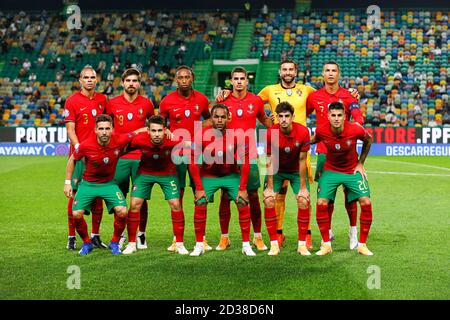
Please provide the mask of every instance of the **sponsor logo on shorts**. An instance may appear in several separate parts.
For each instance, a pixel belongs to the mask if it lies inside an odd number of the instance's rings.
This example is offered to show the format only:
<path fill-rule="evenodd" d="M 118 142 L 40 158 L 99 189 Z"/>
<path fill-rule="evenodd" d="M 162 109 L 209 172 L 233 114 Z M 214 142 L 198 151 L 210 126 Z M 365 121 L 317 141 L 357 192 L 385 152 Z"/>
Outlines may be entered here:
<path fill-rule="evenodd" d="M 138 188 L 138 186 L 137 185 L 133 185 L 132 191 L 136 191 Z"/>

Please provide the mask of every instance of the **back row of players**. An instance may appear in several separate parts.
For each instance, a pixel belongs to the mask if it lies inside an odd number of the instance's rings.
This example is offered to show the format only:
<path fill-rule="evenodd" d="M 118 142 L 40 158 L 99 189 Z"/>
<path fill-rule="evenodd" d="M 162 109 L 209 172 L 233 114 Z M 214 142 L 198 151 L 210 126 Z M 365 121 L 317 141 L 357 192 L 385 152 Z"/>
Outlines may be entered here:
<path fill-rule="evenodd" d="M 250 244 L 250 220 L 254 230 L 253 243 L 258 250 L 267 250 L 261 235 L 261 210 L 258 192 L 260 181 L 258 166 L 254 161 L 256 157 L 256 144 L 254 140 L 242 145 L 236 135 L 229 137 L 225 133 L 227 129 L 255 130 L 257 118 L 268 129 L 268 147 L 269 162 L 267 184 L 263 193 L 265 222 L 270 238 L 270 255 L 278 255 L 284 243 L 283 225 L 286 189 L 289 181 L 296 195 L 298 206 L 298 253 L 309 256 L 311 247 L 309 184 L 313 182 L 308 150 L 310 143 L 309 131 L 305 128 L 307 115 L 315 111 L 318 127 L 312 142 L 319 142 L 316 182 L 324 169 L 325 174 L 320 180 L 316 215 L 323 242 L 317 255 L 330 254 L 332 241 L 331 220 L 336 189 L 340 184 L 344 184 L 346 207 L 350 222 L 349 235 L 350 247 L 365 255 L 372 255 L 365 244 L 372 220 L 369 190 L 363 164 L 370 148 L 371 138 L 361 126 L 350 122 L 350 118 L 361 125 L 364 121 L 357 99 L 338 85 L 340 71 L 337 62 L 328 62 L 323 67 L 324 87 L 316 92 L 311 86 L 295 83 L 298 67 L 294 61 L 281 62 L 279 70 L 280 83 L 266 87 L 257 96 L 247 91 L 248 79 L 246 70 L 237 66 L 231 73 L 232 92 L 223 91 L 217 100 L 221 102 L 210 110 L 207 97 L 192 88 L 194 74 L 188 66 L 180 66 L 176 72 L 177 90 L 161 100 L 159 115 L 155 116 L 152 102 L 139 94 L 140 74 L 137 69 L 127 69 L 122 76 L 123 94 L 108 101 L 105 96 L 95 92 L 97 77 L 92 67 L 85 67 L 80 74 L 81 91 L 68 98 L 65 107 L 67 129 L 72 148 L 67 168 L 64 192 L 68 198 L 69 251 L 76 248 L 75 229 L 84 241 L 79 254 L 88 254 L 94 247 L 107 248 L 100 238 L 99 229 L 103 211 L 102 198 L 106 204 L 109 212 L 114 212 L 114 234 L 108 247 L 116 254 L 120 254 L 126 227 L 128 235 L 128 244 L 123 253 L 128 254 L 147 247 L 145 234 L 148 212 L 146 199 L 150 199 L 152 186 L 156 183 L 161 186 L 171 209 L 174 239 L 168 250 L 182 254 L 189 254 L 183 243 L 185 219 L 182 204 L 188 170 L 195 195 L 194 221 L 196 244 L 190 255 L 197 256 L 212 249 L 205 240 L 206 206 L 218 189 L 222 190 L 220 209 L 221 240 L 215 250 L 226 250 L 230 245 L 228 230 L 230 219 L 230 199 L 237 203 L 243 243 L 242 252 L 250 256 L 255 255 Z M 198 159 L 186 159 L 210 150 L 215 158 L 231 156 L 232 163 L 217 161 L 197 165 Z M 89 237 L 83 214 L 92 213 L 92 231 Z M 357 240 L 357 199 L 361 204 L 360 238 Z M 127 213 L 126 202 L 130 177 L 132 182 L 131 203 Z M 357 138 L 365 142 L 359 160 L 356 149 Z M 180 146 L 184 149 L 173 164 L 171 154 Z M 269 102 L 273 116 L 268 118 L 264 109 L 264 102 Z M 192 144 L 194 133 L 200 133 L 202 143 Z M 199 152 L 185 152 L 192 148 Z M 270 174 L 275 166 L 279 170 Z M 221 140 L 222 149 L 216 144 Z"/>

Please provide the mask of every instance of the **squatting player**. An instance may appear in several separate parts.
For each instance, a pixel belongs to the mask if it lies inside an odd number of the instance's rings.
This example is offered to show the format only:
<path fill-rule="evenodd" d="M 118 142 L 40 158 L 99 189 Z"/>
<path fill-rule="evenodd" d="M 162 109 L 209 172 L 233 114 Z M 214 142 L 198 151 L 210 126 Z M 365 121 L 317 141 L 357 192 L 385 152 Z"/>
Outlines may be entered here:
<path fill-rule="evenodd" d="M 119 157 L 125 153 L 126 149 L 132 138 L 138 133 L 148 129 L 142 128 L 128 134 L 112 134 L 113 122 L 110 116 L 103 114 L 97 117 L 95 121 L 95 135 L 92 135 L 80 144 L 73 154 L 69 158 L 66 170 L 66 176 L 64 192 L 67 197 L 73 197 L 73 190 L 71 185 L 71 181 L 75 166 L 75 161 L 84 161 L 86 168 L 83 174 L 83 179 L 80 184 L 78 191 L 74 196 L 73 207 L 73 218 L 75 227 L 83 242 L 81 249 L 78 254 L 85 255 L 94 249 L 87 231 L 87 227 L 83 214 L 89 210 L 96 198 L 102 198 L 105 202 L 109 213 L 114 212 L 114 233 L 109 246 L 113 254 L 121 254 L 118 242 L 126 224 L 127 213 L 126 206 L 126 200 L 114 180 L 114 175 Z"/>
<path fill-rule="evenodd" d="M 357 99 L 355 99 L 349 91 L 339 86 L 340 69 L 338 64 L 332 60 L 324 64 L 322 74 L 324 81 L 324 87 L 310 94 L 307 100 L 307 111 L 308 115 L 315 111 L 316 113 L 316 121 L 317 127 L 328 122 L 328 105 L 334 102 L 338 101 L 343 103 L 345 110 L 345 117 L 349 122 L 352 117 L 355 122 L 364 125 L 364 117 L 362 113 Z M 357 202 L 355 201 L 349 203 L 347 197 L 347 193 L 344 188 L 345 201 L 345 205 L 348 215 L 350 224 L 349 231 L 350 249 L 355 249 L 358 243 L 357 234 Z M 326 149 L 322 141 L 317 146 L 316 151 L 318 155 L 315 176 L 315 181 L 319 181 L 320 176 L 322 172 L 326 157 Z M 329 201 L 329 208 L 330 222 L 334 208 L 334 201 Z M 330 227 L 330 238 L 332 241 L 334 237 Z"/>
<path fill-rule="evenodd" d="M 239 214 L 239 220 L 242 236 L 242 253 L 248 256 L 256 256 L 249 243 L 250 233 L 250 209 L 248 203 L 247 184 L 250 168 L 248 149 L 245 143 L 231 131 L 227 132 L 227 124 L 230 112 L 225 105 L 218 104 L 211 109 L 212 121 L 212 127 L 203 128 L 202 141 L 195 141 L 195 147 L 193 159 L 189 165 L 195 185 L 195 201 L 194 222 L 196 241 L 196 245 L 190 255 L 198 256 L 204 253 L 203 237 L 205 233 L 208 201 L 212 199 L 215 192 L 220 189 L 236 202 Z M 203 160 L 199 168 L 198 163 L 201 156 Z M 237 166 L 239 161 L 242 163 L 241 167 Z"/>
<path fill-rule="evenodd" d="M 77 149 L 80 143 L 86 140 L 89 136 L 93 134 L 95 127 L 95 117 L 104 113 L 106 108 L 107 100 L 106 96 L 95 91 L 97 80 L 97 76 L 95 71 L 92 67 L 87 65 L 80 72 L 79 82 L 81 86 L 81 90 L 68 98 L 65 103 L 65 122 L 68 136 L 71 143 L 70 156 Z M 107 248 L 100 238 L 100 224 L 102 219 L 103 211 L 102 199 L 98 198 L 94 203 L 91 209 L 92 215 L 92 220 L 91 241 L 94 247 L 99 248 Z M 72 212 L 73 197 L 70 197 L 68 203 L 68 220 L 69 236 L 67 249 L 72 250 L 76 250 L 76 238 L 75 229 Z M 83 162 L 77 160 L 72 180 L 73 195 L 77 192 L 85 167 Z"/>
<path fill-rule="evenodd" d="M 250 158 L 252 161 L 250 168 L 250 174 L 247 186 L 251 217 L 254 233 L 253 243 L 259 251 L 267 249 L 263 241 L 261 233 L 261 211 L 258 192 L 260 185 L 260 178 L 258 166 L 256 162 L 257 154 L 255 134 L 256 122 L 257 119 L 267 128 L 272 126 L 272 120 L 266 114 L 264 110 L 264 104 L 260 97 L 252 93 L 248 92 L 248 75 L 246 70 L 241 67 L 235 67 L 231 73 L 231 83 L 233 87 L 232 93 L 221 103 L 227 106 L 230 112 L 230 119 L 227 127 L 248 138 Z M 221 234 L 221 238 L 216 250 L 225 250 L 230 244 L 228 233 L 229 224 L 231 215 L 230 206 L 230 201 L 224 193 L 221 199 L 219 212 L 220 216 Z"/>
<path fill-rule="evenodd" d="M 310 255 L 306 243 L 307 232 L 310 220 L 309 207 L 309 183 L 306 164 L 307 154 L 310 148 L 310 137 L 308 128 L 300 124 L 293 122 L 294 116 L 294 107 L 287 102 L 282 102 L 275 108 L 278 123 L 267 131 L 267 154 L 269 158 L 268 164 L 267 187 L 263 194 L 265 207 L 265 218 L 266 224 L 271 240 L 271 248 L 268 255 L 278 255 L 280 251 L 279 245 L 277 240 L 275 202 L 276 195 L 280 192 L 284 181 L 289 181 L 296 197 L 298 209 L 297 213 L 298 233 L 298 247 L 297 252 L 303 255 Z"/>
<path fill-rule="evenodd" d="M 317 127 L 315 134 L 310 143 L 323 142 L 327 150 L 327 154 L 322 174 L 319 180 L 316 210 L 316 216 L 323 242 L 321 248 L 316 254 L 319 255 L 325 255 L 332 252 L 329 230 L 330 228 L 330 217 L 328 213 L 328 205 L 330 201 L 334 201 L 337 189 L 342 184 L 347 190 L 348 202 L 358 200 L 361 208 L 360 223 L 360 236 L 358 246 L 358 253 L 365 255 L 374 255 L 366 246 L 366 242 L 372 221 L 372 209 L 369 186 L 364 168 L 364 162 L 370 150 L 372 138 L 368 132 L 358 123 L 349 122 L 345 120 L 345 106 L 340 102 L 333 102 L 328 107 L 328 116 L 329 122 Z M 363 140 L 363 146 L 359 159 L 356 148 L 357 140 Z"/>
<path fill-rule="evenodd" d="M 146 126 L 146 120 L 150 118 L 154 113 L 154 107 L 152 101 L 139 94 L 141 75 L 138 69 L 130 68 L 124 71 L 121 77 L 123 90 L 122 94 L 110 100 L 107 104 L 106 113 L 112 117 L 114 122 L 114 131 L 117 133 L 127 133 Z M 140 150 L 133 150 L 121 157 L 118 162 L 114 178 L 126 199 L 129 190 L 130 180 L 134 183 L 137 177 L 137 171 L 141 155 Z M 148 213 L 147 203 L 145 200 L 141 208 L 140 218 L 141 218 L 138 237 L 138 249 L 146 249 L 145 231 Z M 125 238 L 123 235 L 120 241 L 120 247 L 122 247 Z"/>
<path fill-rule="evenodd" d="M 177 173 L 175 165 L 172 160 L 172 151 L 181 142 L 173 140 L 166 139 L 165 134 L 166 129 L 164 116 L 156 115 L 150 118 L 149 123 L 149 132 L 144 132 L 134 137 L 130 145 L 130 149 L 137 149 L 141 150 L 142 156 L 137 173 L 137 177 L 133 183 L 131 195 L 131 204 L 128 213 L 127 229 L 128 233 L 128 244 L 122 254 L 131 254 L 135 252 L 140 248 L 136 246 L 136 233 L 139 222 L 139 213 L 142 206 L 146 199 L 150 199 L 152 190 L 154 184 L 159 184 L 170 207 L 173 227 L 173 232 L 176 238 L 175 252 L 182 254 L 189 254 L 183 243 L 185 221 L 183 209 L 180 200 L 180 191 Z"/>
<path fill-rule="evenodd" d="M 202 124 L 204 126 L 210 125 L 210 121 L 209 102 L 206 96 L 192 87 L 195 77 L 192 69 L 187 66 L 183 65 L 176 68 L 175 79 L 177 86 L 177 90 L 169 94 L 161 100 L 159 108 L 159 114 L 166 118 L 169 127 L 174 136 L 174 140 L 181 139 L 184 141 L 193 141 L 195 130 L 195 123 L 199 124 L 202 119 L 204 120 Z M 180 186 L 180 198 L 182 206 L 186 183 L 187 165 L 189 155 L 187 154 L 178 159 L 176 167 Z M 168 251 L 176 251 L 176 241 L 175 236 L 172 245 L 168 247 Z M 205 240 L 205 250 L 212 250 L 212 249 Z M 191 187 L 194 185 L 191 180 Z"/>

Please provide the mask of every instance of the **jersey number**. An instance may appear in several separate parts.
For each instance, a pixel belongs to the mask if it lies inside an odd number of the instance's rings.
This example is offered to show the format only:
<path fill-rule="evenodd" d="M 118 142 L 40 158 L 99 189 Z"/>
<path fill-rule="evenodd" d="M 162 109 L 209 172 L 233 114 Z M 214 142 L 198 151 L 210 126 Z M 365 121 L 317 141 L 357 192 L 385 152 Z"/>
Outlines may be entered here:
<path fill-rule="evenodd" d="M 123 200 L 122 194 L 120 192 L 116 192 L 116 195 L 119 200 Z"/>
<path fill-rule="evenodd" d="M 86 124 L 84 125 L 88 124 L 89 120 L 88 114 L 82 114 L 83 120 L 83 124 Z"/>
<path fill-rule="evenodd" d="M 117 118 L 120 126 L 123 126 L 124 119 L 123 115 L 117 115 Z"/>

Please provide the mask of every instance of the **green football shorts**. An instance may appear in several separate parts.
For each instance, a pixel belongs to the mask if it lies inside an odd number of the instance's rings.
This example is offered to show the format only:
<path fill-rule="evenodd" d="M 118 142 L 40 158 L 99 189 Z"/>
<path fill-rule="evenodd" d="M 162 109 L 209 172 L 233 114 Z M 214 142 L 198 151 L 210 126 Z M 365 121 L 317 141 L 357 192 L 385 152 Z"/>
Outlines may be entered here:
<path fill-rule="evenodd" d="M 288 180 L 295 195 L 299 194 L 300 188 L 300 176 L 298 172 L 296 173 L 281 173 L 279 172 L 273 176 L 273 180 L 274 190 L 272 190 L 276 193 L 279 193 L 282 187 L 285 180 Z M 306 177 L 306 186 L 308 191 L 310 191 L 310 186 L 308 177 Z"/>
<path fill-rule="evenodd" d="M 75 195 L 72 207 L 72 211 L 85 210 L 85 212 L 89 212 L 93 203 L 96 198 L 102 198 L 105 202 L 109 213 L 113 213 L 113 208 L 117 206 L 127 206 L 126 201 L 124 196 L 117 185 L 115 184 L 114 180 L 104 183 L 94 183 L 83 180 L 80 184 L 77 192 Z"/>
<path fill-rule="evenodd" d="M 175 175 L 169 175 L 161 176 L 144 174 L 140 174 L 136 179 L 132 188 L 131 197 L 134 197 L 144 199 L 151 199 L 151 194 L 154 183 L 159 184 L 165 196 L 165 200 L 169 200 L 173 199 L 180 198 L 180 190 L 178 181 L 178 177 Z"/>
<path fill-rule="evenodd" d="M 315 173 L 314 181 L 318 182 L 322 174 L 324 165 L 326 160 L 326 154 L 322 153 L 319 153 L 317 156 L 317 161 Z"/>
<path fill-rule="evenodd" d="M 133 183 L 137 177 L 137 173 L 140 161 L 141 160 L 129 159 L 125 159 L 119 158 L 116 169 L 114 179 L 117 184 L 122 192 L 126 196 L 128 194 L 130 186 L 130 176 Z"/>
<path fill-rule="evenodd" d="M 74 171 L 72 175 L 71 183 L 73 191 L 75 192 L 77 191 L 82 180 L 82 177 L 85 169 L 85 165 L 83 161 L 79 160 L 75 162 L 75 166 Z"/>
<path fill-rule="evenodd" d="M 185 189 L 186 185 L 186 178 L 187 172 L 189 175 L 189 186 L 193 189 L 195 189 L 195 184 L 194 186 L 193 181 L 187 169 L 188 167 L 188 156 L 175 156 L 174 161 L 176 165 L 177 174 L 178 176 L 179 188 L 181 189 Z"/>
<path fill-rule="evenodd" d="M 203 187 L 208 198 L 208 202 L 214 202 L 214 194 L 217 190 L 221 189 L 227 193 L 229 199 L 235 201 L 238 195 L 239 188 L 240 182 L 240 175 L 237 173 L 233 173 L 228 175 L 219 177 L 201 177 Z M 197 203 L 203 203 L 207 201 L 204 199 L 200 199 Z"/>
<path fill-rule="evenodd" d="M 367 180 L 363 179 L 360 173 L 352 174 L 341 173 L 328 170 L 324 170 L 321 177 L 319 181 L 318 190 L 318 194 L 317 198 L 325 198 L 334 201 L 335 199 L 337 189 L 341 184 L 347 189 L 348 195 L 348 202 L 351 202 L 365 196 L 370 197 L 370 190 L 369 185 Z"/>

